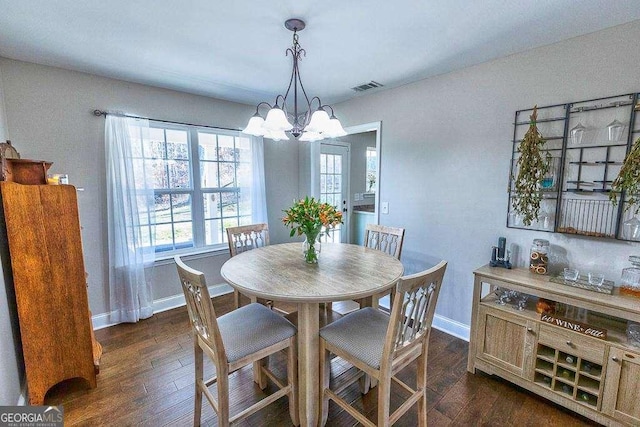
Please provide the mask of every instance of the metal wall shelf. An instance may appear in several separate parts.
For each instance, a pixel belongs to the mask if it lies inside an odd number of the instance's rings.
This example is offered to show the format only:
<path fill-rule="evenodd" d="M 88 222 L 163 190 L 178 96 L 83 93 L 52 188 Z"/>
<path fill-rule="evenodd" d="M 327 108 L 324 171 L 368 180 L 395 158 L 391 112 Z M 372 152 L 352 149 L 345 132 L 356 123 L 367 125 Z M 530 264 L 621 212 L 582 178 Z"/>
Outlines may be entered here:
<path fill-rule="evenodd" d="M 619 203 L 615 207 L 609 200 L 612 184 L 640 129 L 635 120 L 636 111 L 640 110 L 640 93 L 634 93 L 570 103 L 538 107 L 538 129 L 546 141 L 545 151 L 553 155 L 550 171 L 542 182 L 543 199 L 538 220 L 529 226 L 523 226 L 520 216 L 513 212 L 514 182 L 517 171 L 518 148 L 531 122 L 522 119 L 529 116 L 533 109 L 519 110 L 515 112 L 508 212 L 507 227 L 587 236 L 612 238 L 620 240 L 639 241 L 624 235 L 623 223 L 632 218 L 634 209 L 626 210 L 628 203 L 626 194 L 620 194 Z M 615 120 L 624 124 L 624 130 L 618 140 L 609 140 L 608 125 Z M 580 129 L 583 134 L 582 138 L 572 139 L 573 128 Z"/>

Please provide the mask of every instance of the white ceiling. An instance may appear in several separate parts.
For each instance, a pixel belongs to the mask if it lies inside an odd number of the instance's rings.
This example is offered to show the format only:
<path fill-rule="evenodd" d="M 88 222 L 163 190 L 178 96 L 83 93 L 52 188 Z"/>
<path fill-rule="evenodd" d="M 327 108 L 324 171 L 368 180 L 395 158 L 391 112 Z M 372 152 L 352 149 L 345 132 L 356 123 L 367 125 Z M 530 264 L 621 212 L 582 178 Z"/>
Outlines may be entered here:
<path fill-rule="evenodd" d="M 119 0 L 97 1 L 60 0 L 0 0 L 0 56 L 251 104 L 270 100 L 286 90 L 291 70 L 291 58 L 284 55 L 292 40 L 292 34 L 282 26 L 287 18 L 302 18 L 308 27 L 298 35 L 300 43 L 307 53 L 300 65 L 303 83 L 310 96 L 320 96 L 325 103 L 334 103 L 358 95 L 350 88 L 374 80 L 389 88 L 635 20 L 640 19 L 640 0 L 390 0 L 349 1 L 341 0 L 295 0 L 275 1 L 255 0 L 217 1 Z M 629 48 L 636 48 L 638 40 L 629 40 Z"/>

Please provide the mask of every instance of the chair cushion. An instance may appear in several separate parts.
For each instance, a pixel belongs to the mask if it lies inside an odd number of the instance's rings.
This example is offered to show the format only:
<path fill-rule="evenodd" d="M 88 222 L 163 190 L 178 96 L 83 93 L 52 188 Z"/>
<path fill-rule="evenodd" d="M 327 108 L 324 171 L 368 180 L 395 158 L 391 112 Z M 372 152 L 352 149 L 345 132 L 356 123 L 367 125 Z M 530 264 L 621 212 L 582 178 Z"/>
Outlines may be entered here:
<path fill-rule="evenodd" d="M 235 310 L 218 318 L 217 321 L 225 348 L 228 362 L 232 363 L 242 358 L 296 335 L 296 327 L 286 319 L 260 304 L 252 303 Z"/>
<path fill-rule="evenodd" d="M 375 369 L 379 369 L 387 330 L 390 318 L 389 315 L 371 307 L 367 307 L 351 313 L 326 326 L 320 330 L 320 336 L 334 346 L 350 354 Z"/>

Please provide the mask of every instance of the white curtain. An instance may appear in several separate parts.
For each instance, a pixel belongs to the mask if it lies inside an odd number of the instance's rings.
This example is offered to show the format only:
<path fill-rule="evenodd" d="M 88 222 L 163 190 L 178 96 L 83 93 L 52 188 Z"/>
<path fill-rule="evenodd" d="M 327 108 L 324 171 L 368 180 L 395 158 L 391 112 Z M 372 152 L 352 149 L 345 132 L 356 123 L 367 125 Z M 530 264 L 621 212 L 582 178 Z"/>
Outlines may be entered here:
<path fill-rule="evenodd" d="M 148 121 L 129 118 L 116 114 L 108 114 L 106 118 L 105 132 L 106 156 L 109 264 L 109 282 L 111 318 L 112 323 L 133 322 L 150 317 L 153 313 L 151 285 L 145 276 L 145 268 L 153 264 L 155 253 L 153 232 L 148 228 L 140 229 L 140 214 L 148 215 L 154 213 L 154 200 L 152 186 L 148 182 L 151 177 L 145 176 L 143 164 L 132 156 L 133 143 L 140 144 L 141 138 L 149 132 Z"/>
<path fill-rule="evenodd" d="M 251 159 L 239 159 L 242 161 L 251 161 L 251 175 L 246 177 L 247 179 L 240 178 L 241 198 L 249 198 L 251 203 L 252 223 L 268 223 L 268 217 L 266 199 L 265 181 L 264 160 L 264 146 L 262 137 L 250 136 L 250 143 Z"/>

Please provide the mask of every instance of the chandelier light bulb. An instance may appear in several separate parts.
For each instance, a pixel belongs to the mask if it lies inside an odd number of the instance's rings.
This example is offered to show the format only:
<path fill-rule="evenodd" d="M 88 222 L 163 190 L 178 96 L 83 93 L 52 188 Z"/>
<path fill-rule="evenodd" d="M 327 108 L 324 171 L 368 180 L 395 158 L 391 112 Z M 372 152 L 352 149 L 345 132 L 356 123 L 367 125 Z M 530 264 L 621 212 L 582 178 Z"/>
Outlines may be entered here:
<path fill-rule="evenodd" d="M 280 107 L 276 106 L 270 109 L 265 120 L 264 125 L 265 129 L 275 131 L 286 131 L 290 130 L 293 126 L 288 120 L 283 110 Z"/>
<path fill-rule="evenodd" d="M 327 126 L 327 130 L 322 134 L 329 138 L 334 138 L 343 136 L 347 135 L 347 133 L 342 126 L 339 120 L 333 115 L 329 121 Z"/>
<path fill-rule="evenodd" d="M 265 134 L 264 123 L 264 119 L 257 113 L 250 118 L 248 124 L 242 132 L 250 135 L 257 136 L 262 136 Z"/>
<path fill-rule="evenodd" d="M 306 131 L 320 133 L 326 131 L 329 125 L 330 120 L 327 112 L 320 108 L 314 112 L 309 123 L 305 128 Z"/>

